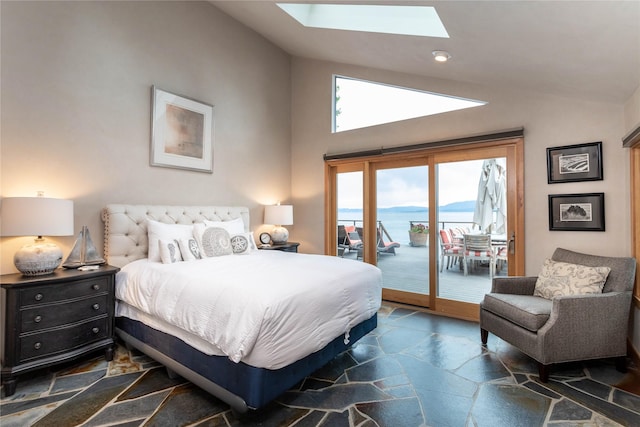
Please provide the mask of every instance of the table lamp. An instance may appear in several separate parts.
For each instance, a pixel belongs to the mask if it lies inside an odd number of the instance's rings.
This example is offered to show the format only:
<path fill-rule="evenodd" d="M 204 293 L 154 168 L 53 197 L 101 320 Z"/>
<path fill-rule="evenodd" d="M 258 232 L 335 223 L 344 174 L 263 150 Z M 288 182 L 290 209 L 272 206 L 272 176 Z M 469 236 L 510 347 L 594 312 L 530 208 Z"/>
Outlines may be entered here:
<path fill-rule="evenodd" d="M 52 273 L 60 264 L 62 260 L 62 250 L 52 242 L 45 242 L 42 236 L 66 236 L 74 234 L 73 201 L 41 197 L 10 197 L 2 199 L 2 204 L 0 208 L 0 235 L 5 236 L 37 236 L 34 243 L 23 246 L 14 256 L 14 264 L 21 273 L 27 276 L 38 276 Z"/>
<path fill-rule="evenodd" d="M 271 205 L 265 206 L 264 220 L 265 224 L 272 224 L 276 226 L 271 233 L 271 238 L 274 244 L 284 244 L 287 242 L 289 234 L 288 230 L 281 225 L 293 225 L 293 209 L 292 205 L 282 205 L 278 204 L 276 205 Z"/>

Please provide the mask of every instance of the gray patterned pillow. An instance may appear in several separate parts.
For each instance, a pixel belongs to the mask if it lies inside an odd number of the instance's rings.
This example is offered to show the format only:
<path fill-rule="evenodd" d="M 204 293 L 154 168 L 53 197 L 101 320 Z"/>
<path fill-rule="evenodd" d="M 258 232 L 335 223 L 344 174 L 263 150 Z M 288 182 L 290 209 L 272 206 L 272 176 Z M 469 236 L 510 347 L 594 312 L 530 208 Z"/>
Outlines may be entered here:
<path fill-rule="evenodd" d="M 534 295 L 548 299 L 552 299 L 559 296 L 590 294 L 594 294 L 601 293 L 610 271 L 610 267 L 592 267 L 581 265 L 554 261 L 550 259 L 546 259 L 544 263 L 535 285 Z"/>
<path fill-rule="evenodd" d="M 190 238 L 184 238 L 179 240 L 179 245 L 184 261 L 198 260 L 202 258 L 200 251 L 200 248 L 194 236 Z"/>
<path fill-rule="evenodd" d="M 201 229 L 202 231 L 198 239 L 202 253 L 207 257 L 214 257 L 233 254 L 230 236 L 228 232 L 224 229 L 216 227 L 208 227 Z"/>
<path fill-rule="evenodd" d="M 250 233 L 246 233 L 236 234 L 231 236 L 231 243 L 232 249 L 234 254 L 246 254 L 257 249 L 254 238 L 253 239 L 253 234 L 249 232 Z"/>
<path fill-rule="evenodd" d="M 183 260 L 179 246 L 178 240 L 160 240 L 159 243 L 160 256 L 162 263 L 167 264 L 178 262 Z"/>

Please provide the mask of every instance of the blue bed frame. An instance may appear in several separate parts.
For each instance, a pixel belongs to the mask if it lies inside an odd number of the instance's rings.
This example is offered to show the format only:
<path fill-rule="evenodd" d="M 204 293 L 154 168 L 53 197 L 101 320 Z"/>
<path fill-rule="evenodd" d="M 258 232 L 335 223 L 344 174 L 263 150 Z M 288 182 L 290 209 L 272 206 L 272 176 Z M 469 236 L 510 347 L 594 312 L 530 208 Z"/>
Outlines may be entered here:
<path fill-rule="evenodd" d="M 337 337 L 321 350 L 280 369 L 272 370 L 250 366 L 244 363 L 234 363 L 225 356 L 213 356 L 207 355 L 193 348 L 178 338 L 151 328 L 140 322 L 124 317 L 116 317 L 116 333 L 127 345 L 133 347 L 162 364 L 172 371 L 193 383 L 231 406 L 232 410 L 240 414 L 261 408 L 327 363 L 337 355 L 347 350 L 358 340 L 377 327 L 377 313 L 370 318 L 352 328 L 349 335 L 349 343 L 345 344 L 345 336 L 341 335 Z"/>

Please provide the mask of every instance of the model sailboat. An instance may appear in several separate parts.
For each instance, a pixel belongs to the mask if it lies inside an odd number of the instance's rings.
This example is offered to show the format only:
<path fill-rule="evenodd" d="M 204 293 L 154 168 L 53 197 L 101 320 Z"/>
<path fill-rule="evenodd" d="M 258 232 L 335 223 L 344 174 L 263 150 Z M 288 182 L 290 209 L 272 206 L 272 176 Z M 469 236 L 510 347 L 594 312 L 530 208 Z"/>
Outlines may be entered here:
<path fill-rule="evenodd" d="M 65 262 L 63 263 L 63 267 L 68 268 L 77 268 L 88 265 L 100 265 L 106 262 L 98 253 L 96 248 L 91 239 L 87 226 L 83 226 L 80 232 L 72 250 Z"/>

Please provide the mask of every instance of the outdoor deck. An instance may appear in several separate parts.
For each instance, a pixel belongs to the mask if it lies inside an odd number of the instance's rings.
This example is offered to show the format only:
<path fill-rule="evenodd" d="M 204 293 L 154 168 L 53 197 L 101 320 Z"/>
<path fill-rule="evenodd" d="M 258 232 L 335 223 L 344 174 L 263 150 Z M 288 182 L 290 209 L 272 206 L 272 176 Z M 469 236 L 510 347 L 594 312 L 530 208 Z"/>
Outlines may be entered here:
<path fill-rule="evenodd" d="M 383 273 L 383 284 L 384 288 L 423 294 L 428 294 L 429 282 L 429 272 L 428 247 L 413 247 L 405 244 L 396 249 L 396 254 L 378 254 L 378 265 Z M 479 303 L 486 293 L 490 292 L 491 284 L 488 265 L 477 265 L 465 276 L 459 263 L 448 269 L 445 267 L 438 276 L 438 296 L 442 298 L 475 303 Z M 356 251 L 348 251 L 344 252 L 344 258 L 357 259 Z M 496 276 L 506 276 L 506 266 L 496 273 Z"/>

